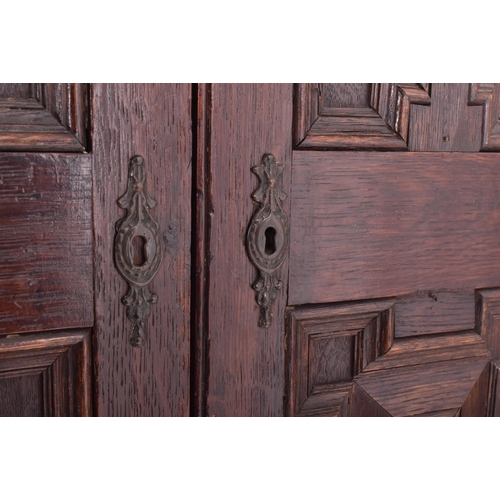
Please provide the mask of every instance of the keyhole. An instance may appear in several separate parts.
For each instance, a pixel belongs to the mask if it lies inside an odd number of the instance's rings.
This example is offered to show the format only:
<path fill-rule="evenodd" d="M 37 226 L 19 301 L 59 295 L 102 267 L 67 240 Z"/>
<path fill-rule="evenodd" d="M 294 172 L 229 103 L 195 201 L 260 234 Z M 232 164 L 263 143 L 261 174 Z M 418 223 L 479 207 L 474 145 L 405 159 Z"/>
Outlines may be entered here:
<path fill-rule="evenodd" d="M 145 250 L 146 240 L 141 236 L 137 235 L 132 239 L 133 253 L 133 264 L 136 266 L 142 266 L 146 261 L 146 254 Z"/>
<path fill-rule="evenodd" d="M 276 251 L 276 230 L 272 227 L 268 227 L 265 231 L 265 236 L 266 240 L 265 245 L 265 252 L 267 255 L 271 255 L 275 253 Z"/>

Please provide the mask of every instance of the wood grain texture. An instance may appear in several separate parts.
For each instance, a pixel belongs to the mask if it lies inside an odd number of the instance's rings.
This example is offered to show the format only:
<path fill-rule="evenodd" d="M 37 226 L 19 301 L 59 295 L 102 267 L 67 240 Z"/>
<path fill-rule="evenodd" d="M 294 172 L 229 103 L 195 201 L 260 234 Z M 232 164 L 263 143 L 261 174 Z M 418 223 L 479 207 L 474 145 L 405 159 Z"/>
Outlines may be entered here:
<path fill-rule="evenodd" d="M 90 128 L 89 99 L 89 84 L 70 84 L 0 84 L 0 151 L 41 151 L 82 152 L 90 150 L 89 132 Z"/>
<path fill-rule="evenodd" d="M 488 395 L 490 371 L 490 363 L 488 363 L 483 370 L 470 391 L 462 406 L 460 416 L 463 417 L 487 416 L 489 393 Z"/>
<path fill-rule="evenodd" d="M 336 152 L 295 151 L 293 159 L 293 177 L 291 211 L 290 304 L 318 303 L 403 295 L 428 290 L 455 290 L 497 286 L 500 282 L 500 221 L 498 214 L 500 195 L 500 172 L 496 155 L 477 154 Z"/>
<path fill-rule="evenodd" d="M 485 416 L 498 414 L 498 366 L 491 358 L 500 334 L 492 314 L 496 309 L 500 291 L 496 289 L 476 291 L 476 322 L 474 330 L 399 338 L 393 338 L 395 302 L 382 300 L 326 305 L 313 305 L 290 308 L 288 312 L 287 343 L 287 392 L 285 396 L 286 414 L 292 416 Z M 362 337 L 378 340 L 367 344 Z M 377 345 L 374 352 L 370 346 Z"/>
<path fill-rule="evenodd" d="M 296 84 L 294 118 L 294 147 L 302 149 L 360 149 L 407 150 L 410 112 L 412 105 L 428 105 L 430 100 L 428 84 L 333 84 Z"/>
<path fill-rule="evenodd" d="M 391 415 L 385 410 L 368 394 L 357 384 L 353 382 L 351 393 L 348 400 L 348 414 L 345 416 L 360 417 L 390 417 Z"/>
<path fill-rule="evenodd" d="M 79 329 L 54 332 L 44 332 L 40 334 L 16 335 L 0 338 L 0 416 L 89 416 L 93 415 L 92 402 L 92 362 L 90 329 Z M 15 395 L 12 390 L 18 391 Z"/>
<path fill-rule="evenodd" d="M 93 88 L 94 143 L 93 158 L 95 229 L 95 289 L 96 303 L 95 354 L 97 415 L 102 416 L 184 416 L 189 414 L 190 324 L 191 165 L 191 86 L 186 84 L 133 84 L 113 85 L 95 84 Z M 128 341 L 131 326 L 121 299 L 127 292 L 127 285 L 115 268 L 113 261 L 113 246 L 116 222 L 123 214 L 116 202 L 125 191 L 129 160 L 135 155 L 143 156 L 147 170 L 149 193 L 159 202 L 151 214 L 159 224 L 166 251 L 161 267 L 150 285 L 150 290 L 158 295 L 158 302 L 152 305 L 147 327 L 149 338 L 144 348 L 133 348 Z"/>
<path fill-rule="evenodd" d="M 89 326 L 93 324 L 92 237 L 91 172 L 90 158 L 83 155 L 53 154 L 16 154 L 2 153 L 0 159 L 0 334 Z"/>
<path fill-rule="evenodd" d="M 410 128 L 411 132 L 408 143 L 411 151 L 463 151 L 476 152 L 480 150 L 482 143 L 481 139 L 482 131 L 482 111 L 478 106 L 469 106 L 469 84 L 432 83 L 432 97 L 430 106 L 417 106 L 413 109 L 410 119 Z"/>
<path fill-rule="evenodd" d="M 486 357 L 480 358 L 467 358 L 462 360 L 438 362 L 421 365 L 408 366 L 386 370 L 362 373 L 355 379 L 357 384 L 362 388 L 389 413 L 393 416 L 409 416 L 461 407 L 475 383 L 489 363 Z"/>
<path fill-rule="evenodd" d="M 471 290 L 454 292 L 445 290 L 424 292 L 398 298 L 395 305 L 395 338 L 402 337 L 433 334 L 472 329 L 475 323 L 475 292 Z"/>
<path fill-rule="evenodd" d="M 278 162 L 284 165 L 283 191 L 288 194 L 291 173 L 292 85 L 284 84 L 214 85 L 212 86 L 210 163 L 212 175 L 213 211 L 211 218 L 210 251 L 211 257 L 209 295 L 209 374 L 207 403 L 209 416 L 279 416 L 283 413 L 284 335 L 288 258 L 276 274 L 284 283 L 273 307 L 273 323 L 269 329 L 258 328 L 259 310 L 252 285 L 256 279 L 256 272 L 245 251 L 245 235 L 254 210 L 251 195 L 257 186 L 257 179 L 250 167 L 259 164 L 264 153 L 272 153 Z M 289 214 L 289 197 L 283 204 L 284 211 Z"/>
<path fill-rule="evenodd" d="M 39 417 L 44 416 L 43 393 L 43 383 L 41 375 L 27 374 L 29 375 L 7 378 L 0 378 L 0 417 Z"/>
<path fill-rule="evenodd" d="M 495 361 L 491 363 L 490 370 L 489 398 L 488 407 L 488 416 L 495 417 L 500 417 L 500 385 L 498 382 L 500 372 L 500 368 L 499 363 Z"/>
<path fill-rule="evenodd" d="M 316 410 L 321 409 L 322 414 L 329 407 L 334 413 L 351 389 L 353 377 L 359 373 L 390 349 L 393 340 L 394 326 L 393 301 L 368 301 L 358 303 L 317 307 L 304 307 L 289 309 L 288 314 L 287 343 L 287 381 L 285 399 L 285 411 L 287 416 L 314 415 Z"/>
<path fill-rule="evenodd" d="M 486 289 L 476 291 L 476 327 L 478 332 L 484 340 L 491 354 L 494 361 L 500 361 L 500 289 Z"/>
<path fill-rule="evenodd" d="M 500 113 L 500 84 L 484 83 L 473 83 L 469 85 L 469 97 L 468 106 L 481 106 L 482 110 L 482 144 L 481 151 L 500 151 L 500 123 L 499 119 Z"/>

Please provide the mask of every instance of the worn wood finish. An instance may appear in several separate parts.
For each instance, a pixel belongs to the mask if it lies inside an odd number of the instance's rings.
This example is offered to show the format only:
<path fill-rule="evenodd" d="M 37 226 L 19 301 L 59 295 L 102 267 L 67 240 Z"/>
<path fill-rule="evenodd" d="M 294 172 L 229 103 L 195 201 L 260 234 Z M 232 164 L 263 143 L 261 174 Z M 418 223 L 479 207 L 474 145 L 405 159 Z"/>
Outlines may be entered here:
<path fill-rule="evenodd" d="M 210 238 L 209 333 L 208 337 L 209 347 L 208 414 L 219 416 L 265 416 L 282 415 L 284 359 L 283 337 L 286 300 L 288 258 L 275 275 L 284 283 L 274 305 L 272 326 L 266 329 L 258 327 L 259 311 L 252 285 L 256 279 L 256 271 L 245 252 L 245 235 L 254 210 L 251 195 L 257 187 L 257 179 L 250 169 L 261 162 L 263 154 L 271 152 L 284 167 L 283 191 L 289 195 L 291 170 L 292 85 L 260 85 L 256 84 L 238 85 L 214 85 L 211 94 L 211 133 L 209 162 L 211 167 L 213 213 L 210 217 L 211 225 Z M 284 211 L 289 213 L 289 197 L 283 204 Z"/>
<path fill-rule="evenodd" d="M 341 416 L 345 413 L 343 405 L 349 405 L 344 400 L 351 392 L 353 378 L 390 349 L 393 341 L 394 326 L 393 301 L 370 301 L 355 304 L 318 307 L 302 307 L 288 311 L 287 346 L 287 383 L 285 397 L 285 413 L 290 416 L 307 416 L 320 413 L 336 412 Z M 366 405 L 357 398 L 354 403 L 362 408 Z"/>
<path fill-rule="evenodd" d="M 0 151 L 50 151 L 81 152 L 90 150 L 89 133 L 90 129 L 89 100 L 89 84 L 0 84 Z"/>
<path fill-rule="evenodd" d="M 410 120 L 411 134 L 409 140 L 409 146 L 411 151 L 464 151 L 475 152 L 481 149 L 482 111 L 478 106 L 469 106 L 469 84 L 454 84 L 448 83 L 444 84 L 434 83 L 432 87 L 432 97 L 430 106 L 421 106 L 413 108 Z"/>
<path fill-rule="evenodd" d="M 65 328 L 92 326 L 93 322 L 91 178 L 90 158 L 84 155 L 2 153 L 0 159 L 0 334 L 8 334 Z"/>
<path fill-rule="evenodd" d="M 383 408 L 367 393 L 357 384 L 353 382 L 351 393 L 348 400 L 348 413 L 344 416 L 363 417 L 390 417 L 390 414 Z"/>
<path fill-rule="evenodd" d="M 360 374 L 355 381 L 368 393 L 389 413 L 393 416 L 410 416 L 437 411 L 445 410 L 462 406 L 475 383 L 483 371 L 488 365 L 488 360 L 485 353 L 483 357 L 408 366 L 387 370 L 369 372 Z"/>
<path fill-rule="evenodd" d="M 428 84 L 297 84 L 295 89 L 294 146 L 301 149 L 361 149 L 406 150 L 409 133 L 409 121 L 411 105 L 427 105 L 431 102 Z"/>
<path fill-rule="evenodd" d="M 336 152 L 296 151 L 294 155 L 291 211 L 290 304 L 316 303 L 401 295 L 430 290 L 457 290 L 470 288 L 496 286 L 500 283 L 500 220 L 498 216 L 500 193 L 500 178 L 499 161 L 496 155 L 477 154 Z"/>
<path fill-rule="evenodd" d="M 408 338 L 394 338 L 394 325 L 398 322 L 393 302 L 384 300 L 291 308 L 288 313 L 287 344 L 287 390 L 285 397 L 287 415 L 296 416 L 485 416 L 498 414 L 497 364 L 490 361 L 500 334 L 492 317 L 500 290 L 478 290 L 476 299 L 477 309 L 475 330 L 471 331 L 419 336 Z M 372 339 L 368 344 L 362 339 Z"/>
<path fill-rule="evenodd" d="M 92 365 L 90 329 L 78 329 L 53 332 L 44 332 L 40 334 L 16 335 L 0 338 L 0 416 L 92 416 Z"/>
<path fill-rule="evenodd" d="M 95 231 L 95 295 L 96 299 L 95 352 L 97 416 L 180 416 L 189 414 L 190 330 L 190 298 L 191 176 L 191 86 L 183 84 L 97 85 L 93 86 L 94 145 L 93 156 Z M 158 222 L 165 247 L 165 256 L 158 273 L 149 286 L 158 296 L 158 302 L 152 307 L 148 325 L 148 341 L 143 348 L 133 348 L 128 341 L 130 325 L 121 298 L 127 291 L 127 285 L 115 268 L 113 260 L 113 243 L 115 235 L 115 222 L 124 215 L 116 202 L 126 189 L 129 159 L 136 155 L 142 155 L 148 170 L 148 191 L 158 202 L 152 213 Z"/>
<path fill-rule="evenodd" d="M 499 119 L 500 113 L 500 84 L 484 83 L 471 83 L 469 86 L 469 97 L 468 106 L 481 106 L 482 110 L 482 121 L 483 125 L 482 130 L 482 151 L 500 151 L 500 123 Z"/>
<path fill-rule="evenodd" d="M 475 321 L 475 290 L 455 291 L 438 291 L 422 292 L 398 298 L 395 305 L 395 337 L 402 337 L 450 332 L 473 329 Z"/>

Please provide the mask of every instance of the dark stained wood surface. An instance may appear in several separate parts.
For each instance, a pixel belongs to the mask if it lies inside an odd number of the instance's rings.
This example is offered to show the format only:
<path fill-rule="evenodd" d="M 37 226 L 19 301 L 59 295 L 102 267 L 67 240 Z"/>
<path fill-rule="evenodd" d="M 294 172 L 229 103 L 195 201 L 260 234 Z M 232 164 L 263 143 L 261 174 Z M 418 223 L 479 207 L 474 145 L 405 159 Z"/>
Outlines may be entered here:
<path fill-rule="evenodd" d="M 95 291 L 96 301 L 95 354 L 97 416 L 189 416 L 190 343 L 191 199 L 191 86 L 186 84 L 122 84 L 115 85 L 95 84 L 93 88 L 94 143 L 93 154 L 95 232 Z M 121 300 L 127 291 L 127 285 L 113 265 L 113 248 L 116 222 L 123 214 L 116 202 L 126 189 L 129 160 L 136 155 L 142 155 L 146 163 L 148 193 L 159 202 L 150 213 L 159 224 L 166 251 L 161 267 L 150 285 L 150 290 L 158 295 L 158 302 L 152 305 L 147 325 L 149 339 L 143 348 L 133 348 L 128 341 L 131 325 Z"/>
<path fill-rule="evenodd" d="M 81 152 L 90 150 L 90 127 L 89 98 L 90 88 L 88 84 L 68 84 L 0 84 L 0 151 L 52 151 Z"/>
<path fill-rule="evenodd" d="M 348 409 L 349 407 L 349 414 L 345 416 L 362 417 L 390 417 L 390 414 L 383 408 L 368 394 L 361 388 L 358 384 L 354 383 L 349 398 Z"/>
<path fill-rule="evenodd" d="M 0 378 L 0 416 L 5 417 L 35 417 L 44 416 L 43 393 L 43 382 L 40 374 L 29 374 L 21 376 L 8 378 Z"/>
<path fill-rule="evenodd" d="M 271 152 L 284 167 L 283 191 L 288 194 L 291 171 L 292 85 L 278 84 L 261 85 L 255 84 L 221 85 L 213 84 L 211 96 L 211 130 L 210 155 L 213 213 L 210 217 L 210 244 L 209 329 L 208 341 L 209 345 L 208 416 L 279 416 L 283 413 L 284 335 L 288 258 L 276 274 L 284 283 L 273 308 L 273 324 L 269 329 L 258 328 L 259 310 L 252 287 L 257 274 L 245 251 L 245 235 L 254 210 L 251 195 L 257 186 L 257 179 L 250 167 L 260 164 L 263 154 Z M 283 204 L 285 212 L 289 213 L 289 197 Z"/>
<path fill-rule="evenodd" d="M 92 402 L 92 362 L 90 329 L 76 329 L 23 335 L 13 335 L 0 338 L 0 416 L 89 416 L 93 415 Z"/>
<path fill-rule="evenodd" d="M 453 292 L 444 290 L 445 291 L 423 292 L 397 298 L 395 306 L 395 337 L 402 337 L 441 333 L 473 329 L 475 322 L 475 292 L 471 290 Z"/>
<path fill-rule="evenodd" d="M 87 155 L 2 153 L 0 160 L 0 334 L 8 334 L 65 328 L 93 326 L 92 241 L 91 168 L 90 159 Z"/>
<path fill-rule="evenodd" d="M 469 99 L 470 85 L 465 83 L 458 84 L 448 83 L 444 84 L 433 83 L 431 92 L 432 96 L 430 106 L 415 106 L 412 110 L 410 117 L 410 125 L 411 133 L 409 139 L 409 147 L 411 151 L 464 151 L 475 152 L 480 150 L 481 146 L 482 118 L 482 111 L 480 107 L 468 105 Z"/>
<path fill-rule="evenodd" d="M 387 411 L 393 416 L 409 416 L 461 407 L 477 380 L 488 365 L 486 358 L 468 358 L 463 360 L 438 362 L 398 368 L 387 370 L 362 373 L 356 379 L 356 383 L 362 388 Z"/>
<path fill-rule="evenodd" d="M 288 309 L 287 341 L 287 362 L 285 404 L 286 415 L 293 416 L 301 415 L 306 416 L 318 415 L 330 411 L 344 417 L 350 403 L 346 399 L 352 389 L 352 379 L 389 350 L 393 342 L 394 328 L 393 302 L 381 300 L 347 304 L 339 304 L 319 307 L 309 306 Z M 363 401 L 362 395 L 353 402 L 359 406 L 361 412 L 365 412 L 373 405 L 369 402 Z"/>
<path fill-rule="evenodd" d="M 291 304 L 317 303 L 392 296 L 432 290 L 456 290 L 500 285 L 500 219 L 498 215 L 500 195 L 500 161 L 495 154 L 385 153 L 295 151 L 293 162 L 291 246 L 289 299 Z"/>
<path fill-rule="evenodd" d="M 429 84 L 397 84 L 393 83 L 371 84 L 324 84 L 296 84 L 295 89 L 294 124 L 294 146 L 303 149 L 361 149 L 406 150 L 410 130 L 409 119 L 413 105 L 428 105 L 431 101 L 429 94 Z"/>

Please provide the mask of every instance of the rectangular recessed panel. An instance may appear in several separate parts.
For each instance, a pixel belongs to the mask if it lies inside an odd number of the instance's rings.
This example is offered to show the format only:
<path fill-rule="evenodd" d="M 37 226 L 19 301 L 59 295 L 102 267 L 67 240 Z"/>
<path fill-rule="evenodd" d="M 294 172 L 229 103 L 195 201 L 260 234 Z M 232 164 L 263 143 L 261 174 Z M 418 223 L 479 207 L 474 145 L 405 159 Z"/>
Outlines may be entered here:
<path fill-rule="evenodd" d="M 0 378 L 0 417 L 36 417 L 43 416 L 44 412 L 43 395 L 43 383 L 41 374 L 35 374 L 16 377 L 4 378 Z"/>
<path fill-rule="evenodd" d="M 398 298 L 395 305 L 395 337 L 402 337 L 431 334 L 473 329 L 475 322 L 475 292 L 471 290 L 452 292 L 446 291 L 424 292 Z"/>
<path fill-rule="evenodd" d="M 308 373 L 309 381 L 309 393 L 315 387 L 324 384 L 330 384 L 339 382 L 350 381 L 354 374 L 354 352 L 355 336 L 341 336 L 323 334 L 319 335 L 314 335 L 309 337 L 309 369 Z"/>
<path fill-rule="evenodd" d="M 290 304 L 319 303 L 409 294 L 420 290 L 467 289 L 499 286 L 500 279 L 500 162 L 494 154 L 412 153 L 295 151 L 293 161 L 291 205 Z"/>
<path fill-rule="evenodd" d="M 88 326 L 93 325 L 92 240 L 90 157 L 81 155 L 19 154 L 5 154 L 0 155 L 0 334 Z"/>
<path fill-rule="evenodd" d="M 326 83 L 320 84 L 321 94 L 321 104 L 323 108 L 369 108 L 371 100 L 371 84 L 367 83 Z"/>

